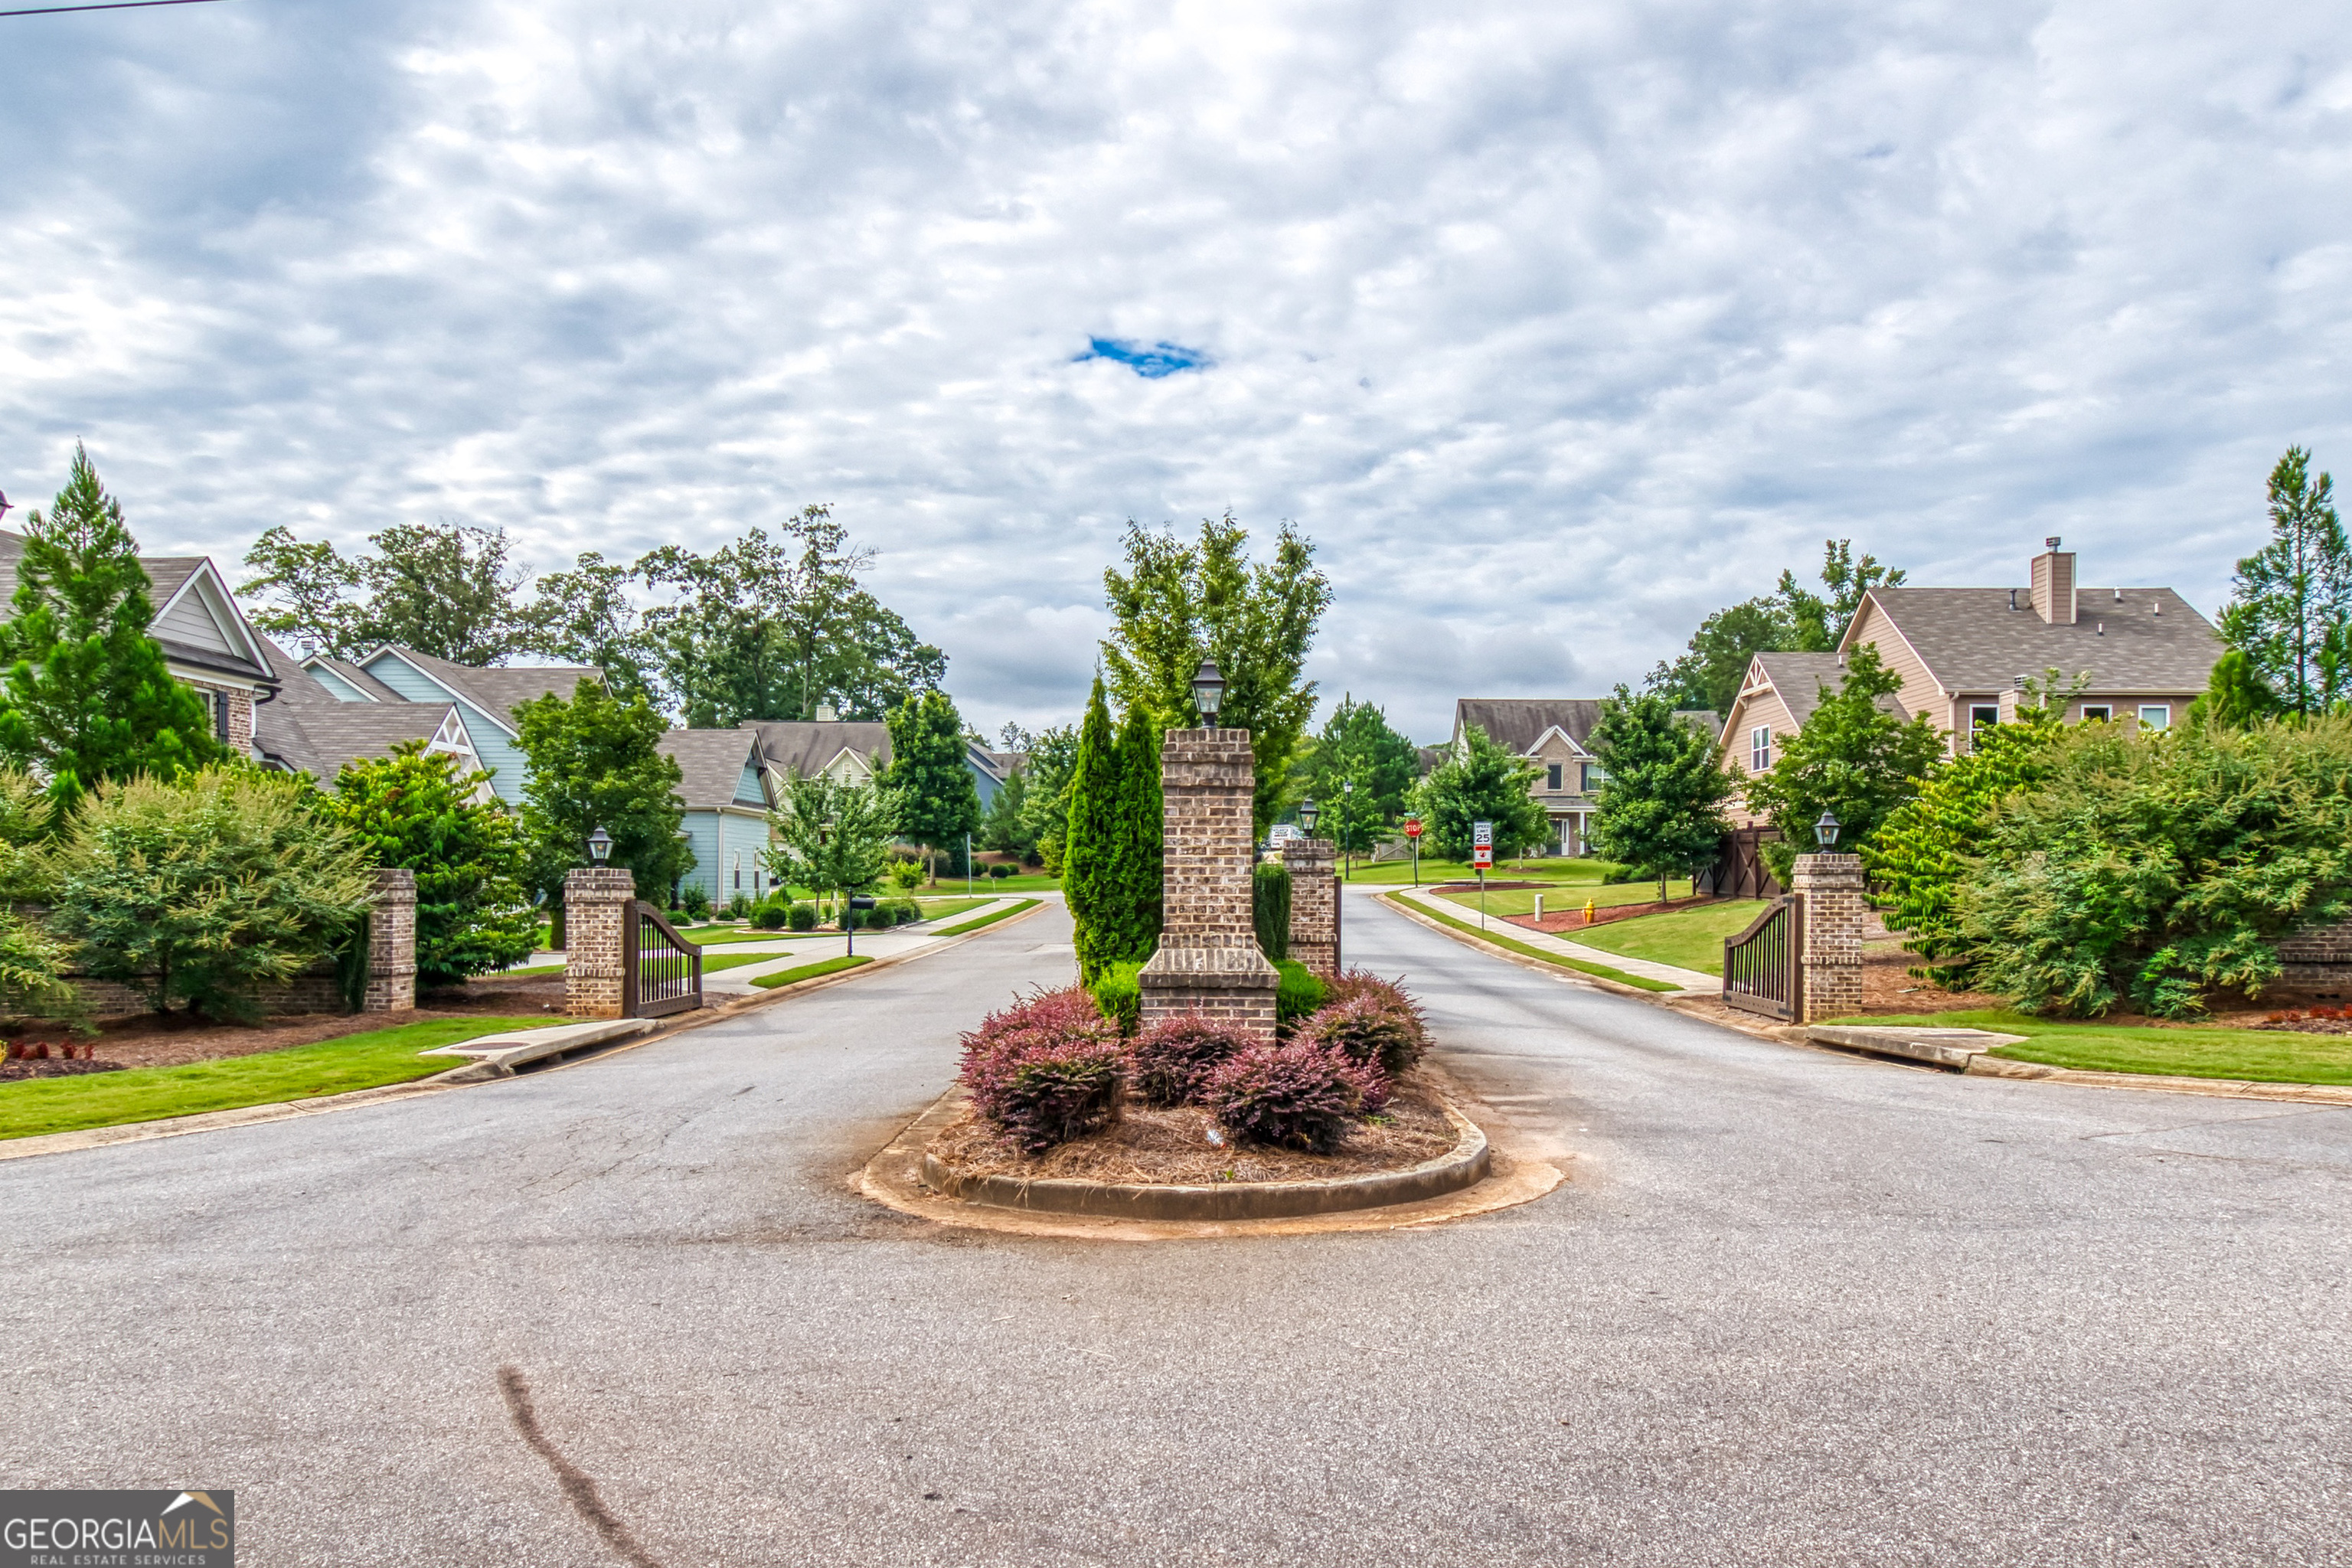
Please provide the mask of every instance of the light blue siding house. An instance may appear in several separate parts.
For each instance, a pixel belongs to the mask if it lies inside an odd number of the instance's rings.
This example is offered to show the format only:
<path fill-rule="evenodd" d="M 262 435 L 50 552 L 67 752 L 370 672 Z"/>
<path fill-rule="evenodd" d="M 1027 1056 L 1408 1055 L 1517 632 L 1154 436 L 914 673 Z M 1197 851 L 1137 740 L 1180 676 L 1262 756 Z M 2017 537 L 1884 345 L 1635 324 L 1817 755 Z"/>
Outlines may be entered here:
<path fill-rule="evenodd" d="M 768 815 L 773 802 L 771 776 L 762 763 L 755 734 L 748 729 L 730 730 L 671 730 L 662 738 L 661 750 L 678 763 L 682 776 L 679 792 L 685 803 L 683 831 L 693 851 L 695 865 L 682 879 L 681 888 L 699 886 L 717 905 L 724 905 L 739 893 L 756 900 L 772 887 L 762 856 L 772 841 Z"/>
<path fill-rule="evenodd" d="M 521 805 L 526 770 L 515 712 L 524 703 L 550 694 L 569 699 L 581 680 L 601 680 L 604 673 L 595 668 L 562 666 L 478 668 L 457 665 L 395 645 L 384 645 L 353 664 L 316 656 L 302 661 L 302 668 L 332 696 L 342 702 L 454 704 L 479 765 L 490 771 L 491 790 L 511 808 Z"/>

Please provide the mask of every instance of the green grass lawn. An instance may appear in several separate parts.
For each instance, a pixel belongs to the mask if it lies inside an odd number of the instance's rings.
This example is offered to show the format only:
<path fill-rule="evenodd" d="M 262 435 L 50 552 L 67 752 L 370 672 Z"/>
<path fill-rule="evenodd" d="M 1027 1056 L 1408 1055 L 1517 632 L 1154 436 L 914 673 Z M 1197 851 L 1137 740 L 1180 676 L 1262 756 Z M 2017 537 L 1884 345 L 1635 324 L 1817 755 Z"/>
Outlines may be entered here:
<path fill-rule="evenodd" d="M 947 936 L 956 935 L 978 930 L 1035 907 L 1040 900 L 1031 899 L 982 917 L 946 928 L 937 934 Z"/>
<path fill-rule="evenodd" d="M 1488 875 L 1496 879 L 1599 883 L 1605 863 L 1584 858 L 1540 858 L 1522 861 L 1498 862 Z M 1359 858 L 1347 879 L 1356 882 L 1412 885 L 1414 867 L 1410 859 L 1375 864 Z M 1444 881 L 1475 879 L 1475 868 L 1465 862 L 1441 860 L 1425 851 L 1420 864 L 1420 883 L 1424 886 Z"/>
<path fill-rule="evenodd" d="M 1557 934 L 1568 941 L 1642 960 L 1668 963 L 1706 973 L 1721 973 L 1723 940 L 1742 931 L 1765 906 L 1763 900 L 1739 900 L 1642 917 Z"/>
<path fill-rule="evenodd" d="M 352 1035 L 310 1045 L 207 1062 L 65 1078 L 34 1079 L 0 1084 L 0 1139 L 26 1137 L 299 1100 L 414 1080 L 466 1065 L 463 1058 L 421 1057 L 416 1053 L 509 1029 L 540 1027 L 560 1020 L 531 1016 L 426 1021 Z"/>
<path fill-rule="evenodd" d="M 982 894 L 968 898 L 962 897 L 923 899 L 918 901 L 925 919 L 933 921 L 953 917 L 996 900 L 996 895 Z"/>
<path fill-rule="evenodd" d="M 790 956 L 790 949 L 758 952 L 734 952 L 705 955 L 701 968 L 706 974 L 738 967 L 769 963 Z"/>
<path fill-rule="evenodd" d="M 1993 1055 L 2075 1069 L 2319 1084 L 2352 1084 L 2352 1037 L 2220 1027 L 2126 1026 L 2104 1022 L 2045 1019 L 1993 1008 L 1900 1017 L 1868 1017 L 1843 1021 L 1858 1025 L 1964 1027 L 2029 1036 L 2025 1043 L 1999 1048 Z"/>
<path fill-rule="evenodd" d="M 1528 915 L 1539 890 L 1544 898 L 1547 914 L 1582 906 L 1589 901 L 1604 908 L 1656 901 L 1656 882 L 1609 885 L 1589 883 L 1543 889 L 1489 890 L 1485 896 L 1486 912 L 1491 916 Z M 1475 890 L 1439 896 L 1475 912 L 1478 910 L 1480 895 Z M 1676 898 L 1691 897 L 1691 883 L 1685 880 L 1669 882 L 1670 892 Z"/>
<path fill-rule="evenodd" d="M 1558 954 L 1514 939 L 1507 933 L 1516 929 L 1499 923 L 1480 933 L 1476 921 L 1458 920 L 1422 905 L 1412 905 L 1412 910 L 1476 936 L 1496 945 L 1543 962 L 1653 992 L 1676 991 L 1682 988 L 1670 984 L 1637 976 L 1612 967 Z"/>
<path fill-rule="evenodd" d="M 751 984 L 762 988 L 774 988 L 846 969 L 863 965 L 874 962 L 870 954 L 839 955 L 819 962 L 800 966 L 772 974 L 754 977 Z"/>

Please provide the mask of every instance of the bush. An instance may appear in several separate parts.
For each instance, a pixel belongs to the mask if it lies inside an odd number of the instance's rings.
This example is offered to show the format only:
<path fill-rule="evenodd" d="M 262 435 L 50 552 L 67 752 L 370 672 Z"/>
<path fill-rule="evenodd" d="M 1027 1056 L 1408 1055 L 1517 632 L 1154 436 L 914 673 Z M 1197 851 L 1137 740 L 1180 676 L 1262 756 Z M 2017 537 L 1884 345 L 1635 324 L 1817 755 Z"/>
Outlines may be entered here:
<path fill-rule="evenodd" d="M 1601 872 L 1601 880 L 1602 886 L 1613 886 L 1657 880 L 1655 874 L 1647 868 L 1612 861 L 1601 861 L 1597 863 Z"/>
<path fill-rule="evenodd" d="M 1199 1098 L 1214 1069 L 1255 1043 L 1252 1036 L 1226 1025 L 1195 1015 L 1164 1021 L 1141 1033 L 1129 1044 L 1129 1075 L 1132 1087 L 1150 1102 L 1161 1105 L 1183 1104 Z"/>
<path fill-rule="evenodd" d="M 782 930 L 788 922 L 790 915 L 785 905 L 769 900 L 760 904 L 751 914 L 751 924 L 757 929 L 766 931 Z"/>
<path fill-rule="evenodd" d="M 680 907 L 688 919 L 699 921 L 707 919 L 711 912 L 712 906 L 709 894 L 698 884 L 689 884 L 684 889 L 680 900 Z"/>
<path fill-rule="evenodd" d="M 888 903 L 878 902 L 874 909 L 857 912 L 862 916 L 860 922 L 867 930 L 883 930 L 891 928 L 898 923 L 896 909 Z"/>
<path fill-rule="evenodd" d="M 987 868 L 987 875 L 992 879 L 1003 879 L 1015 875 L 1015 869 L 1013 866 L 1003 863 L 993 863 Z"/>
<path fill-rule="evenodd" d="M 912 899 L 895 900 L 890 906 L 896 924 L 908 924 L 919 921 L 923 917 L 920 906 Z"/>
<path fill-rule="evenodd" d="M 1286 1036 L 1297 1021 L 1309 1016 L 1324 1005 L 1327 998 L 1325 984 L 1310 970 L 1297 961 L 1283 960 L 1276 964 L 1279 977 L 1276 994 L 1276 1033 Z"/>
<path fill-rule="evenodd" d="M 1399 983 L 1389 981 L 1359 967 L 1343 972 L 1330 984 L 1325 1005 L 1366 998 L 1396 1014 L 1410 1034 L 1412 1042 L 1411 1062 L 1417 1062 L 1431 1043 L 1423 1011 Z M 1391 1068 L 1384 1069 L 1393 1072 L 1402 1069 Z"/>
<path fill-rule="evenodd" d="M 1074 988 L 1040 994 L 986 1018 L 979 1029 L 964 1037 L 961 1079 L 971 1092 L 975 1111 L 1011 1136 L 1024 1152 L 1034 1154 L 1116 1121 L 1124 1091 L 1125 1053 L 1116 1031 L 1083 990 Z"/>
<path fill-rule="evenodd" d="M 1279 964 L 1288 958 L 1287 943 L 1292 905 L 1292 879 L 1287 867 L 1277 860 L 1258 863 L 1253 868 L 1253 911 L 1255 931 L 1258 945 L 1269 961 Z"/>
<path fill-rule="evenodd" d="M 1221 1126 L 1237 1141 L 1322 1152 L 1336 1147 L 1356 1119 L 1386 1101 L 1386 1087 L 1375 1069 L 1367 1068 L 1307 1042 L 1295 1040 L 1279 1046 L 1255 1045 L 1228 1059 L 1210 1075 L 1201 1095 Z"/>
<path fill-rule="evenodd" d="M 1359 994 L 1329 1004 L 1301 1024 L 1294 1038 L 1336 1053 L 1357 1064 L 1376 1067 L 1383 1075 L 1393 1078 L 1421 1059 L 1423 1044 L 1417 1019 L 1409 1012 L 1396 1008 L 1383 999 L 1370 994 Z"/>
<path fill-rule="evenodd" d="M 752 903 L 748 896 L 738 891 L 728 902 L 727 912 L 730 919 L 737 921 L 748 921 L 752 910 Z"/>
<path fill-rule="evenodd" d="M 304 782 L 245 768 L 221 768 L 167 783 L 142 777 L 107 786 L 82 799 L 58 853 L 55 932 L 78 945 L 89 973 L 133 986 L 161 1013 L 180 1001 L 209 1017 L 257 1018 L 260 988 L 289 981 L 319 959 L 366 913 L 373 896 L 371 856 L 343 827 L 312 809 Z"/>
<path fill-rule="evenodd" d="M 1122 1035 L 1133 1036 L 1139 1026 L 1140 1002 L 1139 973 L 1143 963 L 1138 962 L 1124 962 L 1108 964 L 1096 980 L 1090 994 L 1101 1016 L 1115 1022 Z"/>
<path fill-rule="evenodd" d="M 921 884 L 925 878 L 925 866 L 919 858 L 901 858 L 893 859 L 888 868 L 888 877 L 894 886 L 903 890 L 909 890 Z"/>
<path fill-rule="evenodd" d="M 812 902 L 796 902 L 790 905 L 786 914 L 786 923 L 794 932 L 805 932 L 814 931 L 817 923 L 817 910 Z"/>

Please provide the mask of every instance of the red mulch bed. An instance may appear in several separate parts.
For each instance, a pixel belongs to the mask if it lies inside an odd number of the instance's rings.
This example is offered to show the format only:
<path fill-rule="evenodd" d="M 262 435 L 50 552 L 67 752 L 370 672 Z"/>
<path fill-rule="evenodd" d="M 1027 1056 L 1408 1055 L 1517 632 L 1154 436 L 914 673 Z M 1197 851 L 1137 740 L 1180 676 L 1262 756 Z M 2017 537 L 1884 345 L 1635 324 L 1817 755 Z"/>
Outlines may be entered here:
<path fill-rule="evenodd" d="M 559 974 L 521 979 L 478 978 L 464 985 L 425 993 L 415 1012 L 397 1015 L 281 1015 L 251 1026 L 217 1023 L 182 1013 L 141 1016 L 102 1023 L 96 1037 L 73 1034 L 67 1024 L 38 1019 L 7 1030 L 9 1041 L 89 1044 L 99 1059 L 93 1064 L 11 1063 L 5 1065 L 51 1070 L 15 1076 L 49 1076 L 57 1071 L 97 1070 L 110 1067 L 175 1066 L 286 1048 L 407 1023 L 481 1016 L 562 1015 L 564 981 Z"/>
<path fill-rule="evenodd" d="M 1581 903 L 1561 912 L 1548 909 L 1540 924 L 1531 915 L 1504 917 L 1507 922 L 1527 929 L 1550 932 L 1571 931 L 1652 914 L 1688 910 L 1728 900 L 1708 897 L 1664 901 L 1597 907 L 1590 922 L 1586 920 Z"/>

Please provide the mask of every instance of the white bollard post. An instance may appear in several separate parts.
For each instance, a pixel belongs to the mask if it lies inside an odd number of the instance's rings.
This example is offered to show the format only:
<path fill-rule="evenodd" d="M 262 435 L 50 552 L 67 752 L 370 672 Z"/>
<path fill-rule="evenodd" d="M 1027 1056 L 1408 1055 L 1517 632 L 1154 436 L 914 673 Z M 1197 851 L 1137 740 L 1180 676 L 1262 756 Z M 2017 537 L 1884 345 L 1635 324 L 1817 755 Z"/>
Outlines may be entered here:
<path fill-rule="evenodd" d="M 1533 914 L 1536 924 L 1539 929 L 1543 917 L 1543 892 L 1538 891 L 1533 896 Z"/>

